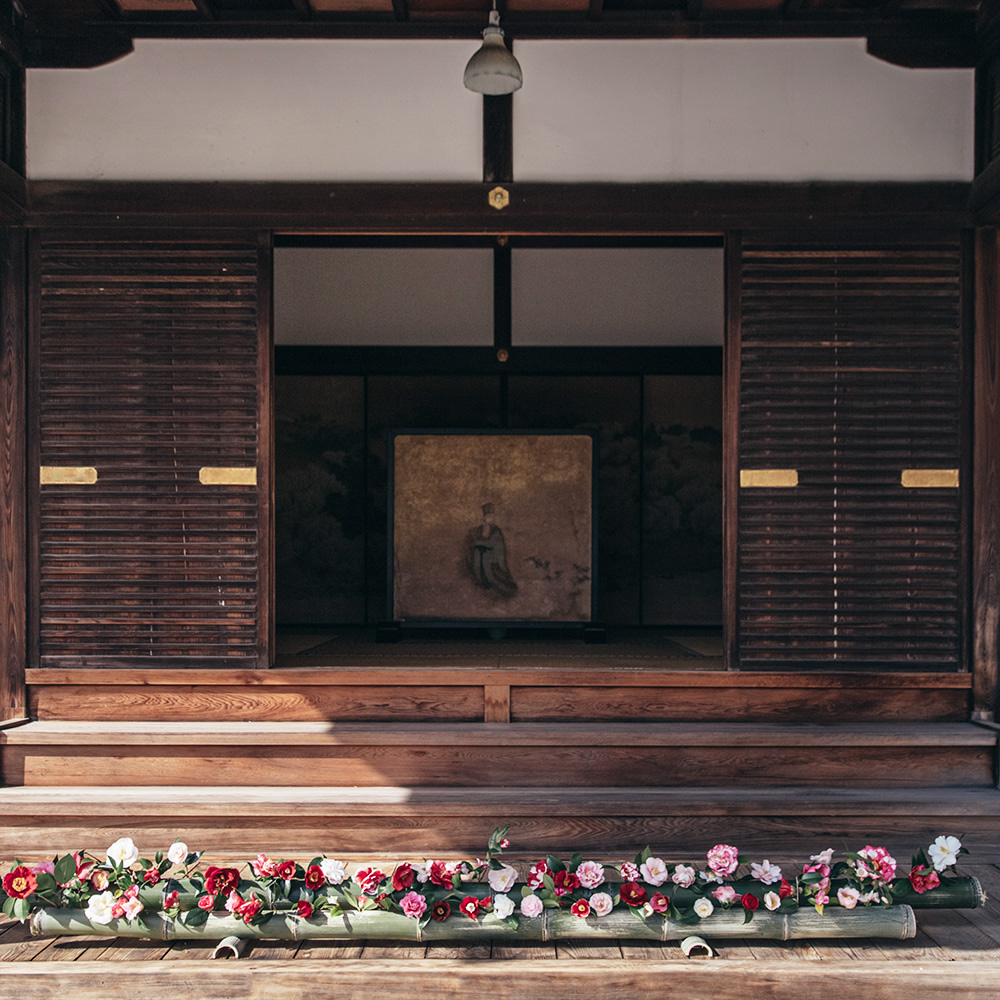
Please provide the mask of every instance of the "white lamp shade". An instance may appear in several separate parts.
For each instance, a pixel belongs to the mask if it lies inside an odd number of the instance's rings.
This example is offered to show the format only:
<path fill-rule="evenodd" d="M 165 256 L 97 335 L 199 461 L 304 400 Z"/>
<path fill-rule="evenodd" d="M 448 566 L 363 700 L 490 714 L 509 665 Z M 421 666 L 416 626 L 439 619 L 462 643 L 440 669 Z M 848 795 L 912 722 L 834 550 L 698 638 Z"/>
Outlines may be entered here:
<path fill-rule="evenodd" d="M 512 93 L 521 87 L 523 81 L 521 69 L 516 59 L 503 43 L 503 31 L 498 27 L 491 25 L 483 31 L 483 44 L 468 62 L 464 74 L 464 85 L 468 90 L 487 95 L 498 95 Z"/>

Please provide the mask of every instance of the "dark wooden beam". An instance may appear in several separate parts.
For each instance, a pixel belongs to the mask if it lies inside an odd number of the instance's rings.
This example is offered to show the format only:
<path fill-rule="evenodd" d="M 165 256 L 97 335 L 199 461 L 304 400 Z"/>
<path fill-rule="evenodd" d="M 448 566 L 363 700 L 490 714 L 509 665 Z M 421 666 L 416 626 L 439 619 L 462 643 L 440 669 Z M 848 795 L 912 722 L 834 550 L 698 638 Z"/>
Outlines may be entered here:
<path fill-rule="evenodd" d="M 27 212 L 27 182 L 23 176 L 5 164 L 0 163 L 0 224 L 22 224 Z"/>
<path fill-rule="evenodd" d="M 984 721 L 993 721 L 1000 717 L 998 698 L 998 663 L 1000 659 L 1000 230 L 985 229 L 978 232 L 975 259 L 976 286 L 975 295 L 974 422 L 972 548 L 972 654 L 974 717 Z"/>
<path fill-rule="evenodd" d="M 483 180 L 487 183 L 506 183 L 513 180 L 513 95 L 483 95 Z"/>
<path fill-rule="evenodd" d="M 720 233 L 733 228 L 831 227 L 878 230 L 888 239 L 925 227 L 952 229 L 971 226 L 968 184 L 959 182 L 898 183 L 747 183 L 585 184 L 510 183 L 510 204 L 499 211 L 488 202 L 489 184 L 248 183 L 35 181 L 28 184 L 31 227 L 266 228 L 281 232 L 366 234 L 620 234 Z"/>
<path fill-rule="evenodd" d="M 25 234 L 23 230 L 3 226 L 0 230 L 0 722 L 23 717 L 25 713 L 25 672 L 27 661 L 27 575 L 26 571 L 27 527 L 27 418 L 26 395 L 25 271 L 26 263 Z"/>

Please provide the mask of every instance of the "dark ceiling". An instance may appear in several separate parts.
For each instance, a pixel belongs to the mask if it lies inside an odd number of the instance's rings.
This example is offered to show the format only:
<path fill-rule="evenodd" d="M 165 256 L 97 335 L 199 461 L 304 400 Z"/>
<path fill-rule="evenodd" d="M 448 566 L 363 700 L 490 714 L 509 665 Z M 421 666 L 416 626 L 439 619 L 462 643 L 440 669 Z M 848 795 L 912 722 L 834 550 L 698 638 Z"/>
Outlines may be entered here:
<path fill-rule="evenodd" d="M 908 66 L 969 66 L 975 64 L 977 19 L 981 0 L 504 0 L 498 3 L 508 39 L 522 38 L 714 38 L 865 37 L 872 54 Z M 489 0 L 13 0 L 13 16 L 22 30 L 25 63 L 35 66 L 83 66 L 100 64 L 130 51 L 133 37 L 236 38 L 267 37 L 300 38 L 475 38 L 487 19 Z"/>

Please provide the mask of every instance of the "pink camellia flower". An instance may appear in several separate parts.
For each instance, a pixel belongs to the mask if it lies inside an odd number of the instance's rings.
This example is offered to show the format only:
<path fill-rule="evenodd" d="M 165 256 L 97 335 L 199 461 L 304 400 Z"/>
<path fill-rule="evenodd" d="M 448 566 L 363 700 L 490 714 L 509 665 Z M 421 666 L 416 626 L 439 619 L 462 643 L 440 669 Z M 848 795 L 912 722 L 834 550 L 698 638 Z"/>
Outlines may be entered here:
<path fill-rule="evenodd" d="M 667 880 L 669 873 L 667 866 L 662 859 L 651 857 L 640 866 L 640 872 L 644 880 L 649 884 L 656 886 L 660 886 Z"/>
<path fill-rule="evenodd" d="M 822 907 L 829 903 L 830 897 L 826 891 L 822 891 L 816 893 L 812 898 L 813 903 L 820 912 Z"/>
<path fill-rule="evenodd" d="M 265 855 L 261 852 L 255 860 L 251 862 L 251 867 L 254 873 L 258 878 L 269 877 L 274 877 L 277 869 L 277 863 L 273 862 Z"/>
<path fill-rule="evenodd" d="M 33 874 L 54 874 L 55 863 L 51 861 L 40 861 L 30 868 Z"/>
<path fill-rule="evenodd" d="M 662 893 L 657 892 L 652 895 L 649 900 L 649 904 L 653 912 L 662 914 L 667 912 L 670 904 L 669 897 L 664 896 Z"/>
<path fill-rule="evenodd" d="M 859 890 L 850 886 L 845 886 L 838 889 L 837 896 L 839 902 L 841 906 L 847 909 L 851 909 L 855 908 L 859 901 L 861 895 Z"/>
<path fill-rule="evenodd" d="M 239 893 L 234 890 L 229 893 L 226 900 L 225 908 L 228 912 L 235 915 L 239 907 L 243 902 L 243 900 Z"/>
<path fill-rule="evenodd" d="M 209 894 L 205 894 L 199 898 L 197 905 L 199 909 L 210 911 L 214 908 L 215 902 L 215 897 Z"/>
<path fill-rule="evenodd" d="M 638 866 L 631 862 L 624 862 L 619 869 L 620 875 L 623 882 L 637 882 L 640 877 L 640 872 Z"/>
<path fill-rule="evenodd" d="M 591 903 L 586 899 L 578 899 L 570 906 L 570 912 L 575 916 L 582 919 L 587 917 L 591 911 Z"/>
<path fill-rule="evenodd" d="M 601 917 L 608 915 L 613 910 L 613 899 L 608 893 L 604 892 L 594 893 L 590 900 L 592 910 L 596 916 Z"/>
<path fill-rule="evenodd" d="M 125 898 L 131 899 L 138 898 L 139 892 L 139 888 L 138 884 L 133 884 L 126 889 L 124 894 Z"/>
<path fill-rule="evenodd" d="M 734 846 L 725 844 L 717 844 L 707 852 L 708 867 L 718 876 L 729 876 L 735 872 L 739 864 L 738 851 Z"/>
<path fill-rule="evenodd" d="M 908 877 L 912 887 L 918 894 L 922 894 L 939 886 L 941 881 L 936 871 L 932 870 L 928 871 L 925 865 L 917 865 L 912 870 Z"/>
<path fill-rule="evenodd" d="M 130 898 L 123 901 L 122 905 L 125 918 L 132 921 L 144 908 L 142 902 L 137 898 Z"/>
<path fill-rule="evenodd" d="M 712 892 L 712 896 L 722 905 L 730 905 L 737 900 L 737 894 L 732 886 L 721 886 Z"/>
<path fill-rule="evenodd" d="M 313 915 L 314 909 L 312 903 L 307 900 L 298 900 L 296 907 L 298 917 L 302 919 L 308 919 Z"/>
<path fill-rule="evenodd" d="M 112 904 L 111 915 L 114 918 L 122 918 L 125 914 L 125 910 L 123 902 L 119 899 Z"/>
<path fill-rule="evenodd" d="M 544 876 L 548 875 L 551 876 L 551 871 L 544 861 L 540 861 L 530 867 L 527 880 L 529 886 L 533 888 L 540 888 L 544 883 Z"/>
<path fill-rule="evenodd" d="M 696 872 L 695 867 L 678 864 L 675 868 L 670 880 L 679 887 L 686 888 L 694 884 L 696 877 Z"/>
<path fill-rule="evenodd" d="M 510 866 L 505 865 L 498 869 L 490 869 L 487 874 L 487 882 L 494 891 L 500 893 L 506 893 L 513 887 L 517 880 L 517 870 Z"/>
<path fill-rule="evenodd" d="M 781 868 L 777 865 L 773 865 L 766 859 L 760 864 L 755 863 L 751 864 L 751 876 L 761 882 L 762 884 L 769 885 L 780 881 L 782 876 Z"/>
<path fill-rule="evenodd" d="M 889 882 L 895 877 L 896 867 L 896 862 L 884 847 L 875 847 L 871 845 L 867 845 L 858 853 L 860 857 L 855 863 L 855 869 L 860 878 L 870 877 L 880 882 Z"/>
<path fill-rule="evenodd" d="M 382 871 L 375 867 L 363 868 L 356 872 L 355 879 L 359 885 L 360 889 L 363 894 L 373 896 L 378 892 L 379 887 L 386 877 Z"/>
<path fill-rule="evenodd" d="M 458 909 L 471 919 L 475 920 L 479 914 L 483 902 L 477 897 L 471 895 L 464 897 Z"/>
<path fill-rule="evenodd" d="M 821 865 L 830 866 L 832 863 L 832 858 L 835 850 L 831 848 L 810 857 L 811 861 Z"/>
<path fill-rule="evenodd" d="M 605 870 L 603 865 L 595 861 L 584 861 L 576 868 L 576 874 L 582 886 L 588 889 L 595 889 L 604 883 L 605 879 Z"/>
<path fill-rule="evenodd" d="M 539 917 L 542 913 L 544 908 L 543 903 L 540 897 L 534 894 L 530 894 L 522 898 L 520 906 L 520 910 L 523 916 L 527 918 L 532 919 Z"/>
<path fill-rule="evenodd" d="M 769 911 L 775 911 L 781 906 L 781 899 L 779 895 L 773 891 L 768 891 L 763 898 L 764 904 Z"/>
<path fill-rule="evenodd" d="M 426 912 L 427 906 L 426 898 L 422 895 L 414 891 L 410 891 L 400 899 L 400 903 L 401 909 L 405 916 L 415 919 L 419 919 Z"/>

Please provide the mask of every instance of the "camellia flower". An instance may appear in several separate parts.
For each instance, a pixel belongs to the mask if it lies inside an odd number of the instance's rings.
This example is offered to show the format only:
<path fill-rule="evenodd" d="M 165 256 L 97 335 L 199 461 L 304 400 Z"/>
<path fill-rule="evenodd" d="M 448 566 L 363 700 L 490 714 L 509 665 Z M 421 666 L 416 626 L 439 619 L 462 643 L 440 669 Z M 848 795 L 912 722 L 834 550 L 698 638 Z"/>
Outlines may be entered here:
<path fill-rule="evenodd" d="M 175 890 L 164 896 L 163 903 L 163 910 L 168 911 L 179 905 L 179 892 Z"/>
<path fill-rule="evenodd" d="M 122 900 L 118 899 L 113 903 L 111 911 L 111 916 L 116 919 L 124 917 L 125 913 L 124 905 Z"/>
<path fill-rule="evenodd" d="M 661 858 L 649 857 L 640 867 L 640 872 L 644 880 L 648 883 L 655 886 L 660 886 L 667 880 L 669 873 L 667 866 Z"/>
<path fill-rule="evenodd" d="M 527 880 L 529 886 L 533 888 L 540 888 L 544 883 L 544 875 L 551 875 L 551 871 L 544 861 L 540 861 L 530 867 Z"/>
<path fill-rule="evenodd" d="M 107 871 L 96 869 L 91 873 L 89 880 L 96 891 L 102 892 L 108 888 L 110 883 Z"/>
<path fill-rule="evenodd" d="M 778 891 L 781 899 L 794 896 L 794 890 L 790 882 L 783 877 Z"/>
<path fill-rule="evenodd" d="M 620 875 L 623 882 L 636 882 L 640 878 L 640 874 L 638 866 L 631 862 L 624 862 L 619 869 Z"/>
<path fill-rule="evenodd" d="M 711 900 L 706 897 L 701 897 L 694 902 L 693 909 L 698 917 L 704 919 L 711 915 L 714 910 L 714 906 Z"/>
<path fill-rule="evenodd" d="M 667 913 L 670 904 L 669 897 L 665 896 L 661 893 L 657 892 L 649 899 L 649 904 L 653 912 L 658 913 Z"/>
<path fill-rule="evenodd" d="M 595 861 L 584 861 L 576 868 L 576 874 L 579 879 L 582 886 L 588 889 L 595 889 L 604 883 L 605 879 L 605 870 L 603 865 Z"/>
<path fill-rule="evenodd" d="M 685 888 L 689 887 L 694 884 L 696 877 L 696 872 L 695 867 L 678 864 L 675 868 L 671 877 L 671 881 L 680 887 Z"/>
<path fill-rule="evenodd" d="M 41 861 L 32 866 L 31 871 L 35 874 L 54 874 L 55 864 L 51 861 Z"/>
<path fill-rule="evenodd" d="M 520 906 L 521 913 L 527 918 L 532 919 L 539 917 L 543 911 L 544 907 L 541 898 L 534 894 L 530 894 L 522 898 Z"/>
<path fill-rule="evenodd" d="M 304 872 L 303 880 L 308 889 L 315 891 L 321 888 L 326 883 L 326 877 L 320 865 L 309 865 Z"/>
<path fill-rule="evenodd" d="M 575 901 L 570 908 L 570 912 L 575 916 L 582 919 L 587 917 L 591 911 L 591 905 L 589 901 L 581 898 Z"/>
<path fill-rule="evenodd" d="M 239 893 L 234 890 L 229 893 L 224 908 L 230 913 L 235 915 L 239 907 L 243 902 L 243 900 Z"/>
<path fill-rule="evenodd" d="M 590 899 L 591 909 L 596 916 L 601 917 L 608 915 L 613 910 L 613 899 L 607 892 L 600 892 L 594 894 Z"/>
<path fill-rule="evenodd" d="M 928 870 L 925 865 L 917 865 L 912 870 L 908 877 L 912 887 L 918 894 L 922 894 L 939 886 L 941 881 L 936 871 Z"/>
<path fill-rule="evenodd" d="M 320 861 L 319 866 L 325 878 L 327 884 L 332 885 L 340 885 L 345 879 L 347 875 L 345 863 L 329 858 L 324 858 Z"/>
<path fill-rule="evenodd" d="M 773 891 L 768 891 L 763 898 L 764 904 L 769 911 L 775 911 L 781 906 L 781 897 Z"/>
<path fill-rule="evenodd" d="M 400 903 L 401 909 L 405 916 L 415 919 L 419 919 L 426 911 L 427 907 L 426 898 L 422 895 L 414 891 L 410 891 L 400 899 Z"/>
<path fill-rule="evenodd" d="M 203 894 L 196 903 L 199 909 L 210 911 L 214 908 L 215 902 L 215 897 L 210 894 Z"/>
<path fill-rule="evenodd" d="M 855 908 L 859 901 L 861 894 L 859 890 L 853 887 L 845 886 L 838 889 L 837 896 L 839 902 L 841 906 L 847 909 L 851 909 Z"/>
<path fill-rule="evenodd" d="M 581 881 L 577 875 L 567 870 L 562 870 L 553 875 L 554 890 L 557 895 L 565 895 L 575 891 L 581 886 Z"/>
<path fill-rule="evenodd" d="M 957 864 L 958 857 L 961 847 L 961 842 L 958 838 L 951 836 L 939 836 L 928 849 L 928 853 L 936 871 L 942 871 L 946 868 Z"/>
<path fill-rule="evenodd" d="M 732 886 L 721 886 L 712 892 L 712 894 L 718 902 L 724 905 L 731 905 L 737 899 L 737 894 Z"/>
<path fill-rule="evenodd" d="M 409 863 L 405 862 L 397 865 L 392 874 L 392 886 L 395 891 L 400 891 L 406 889 L 410 889 L 415 879 L 415 874 L 412 867 Z"/>
<path fill-rule="evenodd" d="M 761 864 L 751 863 L 751 876 L 767 886 L 780 881 L 782 877 L 782 872 L 780 867 L 776 865 L 772 865 L 766 858 Z"/>
<path fill-rule="evenodd" d="M 759 900 L 757 896 L 752 893 L 744 893 L 740 898 L 740 903 L 745 910 L 752 912 L 757 910 L 759 906 Z"/>
<path fill-rule="evenodd" d="M 3 877 L 2 883 L 4 892 L 10 897 L 24 899 L 30 896 L 37 888 L 37 879 L 34 873 L 27 867 L 20 864 Z"/>
<path fill-rule="evenodd" d="M 455 874 L 460 874 L 462 866 L 458 863 L 447 863 L 440 861 L 434 861 L 430 863 L 429 875 L 430 881 L 434 884 L 450 889 L 453 888 L 453 878 Z"/>
<path fill-rule="evenodd" d="M 142 902 L 137 898 L 129 898 L 123 901 L 122 906 L 125 918 L 132 921 L 144 908 Z"/>
<path fill-rule="evenodd" d="M 359 869 L 354 876 L 360 888 L 361 893 L 368 895 L 373 895 L 378 891 L 379 887 L 386 877 L 382 871 L 375 867 Z"/>
<path fill-rule="evenodd" d="M 309 919 L 313 914 L 313 906 L 311 902 L 307 900 L 299 900 L 296 907 L 297 915 L 302 919 Z"/>
<path fill-rule="evenodd" d="M 619 894 L 621 901 L 632 908 L 639 907 L 647 901 L 647 892 L 638 882 L 633 881 L 623 883 L 620 887 Z"/>
<path fill-rule="evenodd" d="M 185 861 L 189 852 L 186 844 L 181 841 L 177 840 L 171 846 L 168 850 L 166 857 L 173 864 L 180 864 Z"/>
<path fill-rule="evenodd" d="M 233 915 L 242 919 L 247 925 L 261 908 L 262 903 L 260 899 L 256 897 L 252 897 L 249 899 L 245 900 L 239 904 Z"/>
<path fill-rule="evenodd" d="M 493 910 L 494 916 L 504 921 L 514 913 L 515 905 L 508 895 L 501 893 L 496 893 L 493 898 Z"/>
<path fill-rule="evenodd" d="M 206 886 L 206 891 L 212 895 L 226 894 L 236 889 L 240 881 L 238 868 L 221 868 L 212 865 L 205 870 Z"/>
<path fill-rule="evenodd" d="M 143 879 L 146 884 L 153 886 L 159 882 L 161 878 L 161 874 L 158 868 L 153 867 L 144 871 L 143 873 Z"/>
<path fill-rule="evenodd" d="M 859 859 L 855 861 L 855 870 L 859 877 L 864 878 L 869 877 L 882 882 L 889 882 L 895 877 L 896 867 L 896 860 L 890 856 L 885 848 L 866 845 L 859 853 Z"/>
<path fill-rule="evenodd" d="M 643 903 L 635 912 L 645 919 L 653 915 L 653 909 L 649 901 Z"/>
<path fill-rule="evenodd" d="M 297 867 L 294 861 L 284 860 L 277 865 L 275 872 L 276 877 L 285 881 L 293 879 L 295 876 Z"/>
<path fill-rule="evenodd" d="M 718 876 L 729 876 L 735 872 L 739 864 L 738 851 L 734 846 L 725 844 L 717 844 L 707 852 L 708 867 Z"/>
<path fill-rule="evenodd" d="M 832 858 L 834 853 L 834 849 L 830 848 L 816 855 L 810 856 L 810 860 L 820 865 L 830 866 L 832 863 Z"/>
<path fill-rule="evenodd" d="M 469 895 L 463 898 L 458 910 L 474 921 L 479 914 L 480 909 L 482 905 L 482 901 L 477 897 Z"/>
<path fill-rule="evenodd" d="M 437 922 L 443 922 L 450 916 L 451 912 L 450 904 L 446 901 L 441 900 L 433 905 L 431 913 L 432 919 Z"/>
<path fill-rule="evenodd" d="M 94 923 L 105 925 L 110 923 L 113 918 L 113 909 L 116 903 L 113 894 L 110 890 L 90 897 L 85 913 L 86 918 Z"/>
<path fill-rule="evenodd" d="M 277 867 L 276 863 L 271 861 L 266 855 L 260 853 L 255 860 L 251 862 L 251 867 L 254 873 L 258 878 L 271 877 L 275 875 Z"/>
<path fill-rule="evenodd" d="M 490 869 L 487 874 L 487 882 L 494 891 L 498 893 L 506 893 L 513 887 L 517 880 L 517 870 L 507 864 L 499 869 Z"/>
<path fill-rule="evenodd" d="M 108 849 L 106 853 L 107 860 L 110 865 L 128 868 L 138 860 L 139 854 L 138 850 L 131 838 L 123 837 L 113 843 Z"/>

